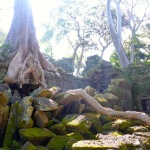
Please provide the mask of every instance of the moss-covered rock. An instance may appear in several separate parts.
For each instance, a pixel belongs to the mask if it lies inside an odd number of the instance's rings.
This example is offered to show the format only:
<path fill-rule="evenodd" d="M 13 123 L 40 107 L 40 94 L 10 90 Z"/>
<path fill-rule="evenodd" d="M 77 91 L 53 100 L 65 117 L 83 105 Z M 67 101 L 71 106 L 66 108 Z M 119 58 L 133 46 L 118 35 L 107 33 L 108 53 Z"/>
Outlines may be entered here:
<path fill-rule="evenodd" d="M 133 134 L 135 132 L 148 132 L 149 131 L 146 127 L 142 126 L 131 126 L 133 127 L 129 127 L 126 131 L 126 133 L 131 134 Z"/>
<path fill-rule="evenodd" d="M 24 141 L 28 141 L 35 145 L 44 143 L 48 141 L 54 136 L 55 136 L 55 134 L 49 130 L 48 129 L 44 129 L 33 127 L 35 128 L 21 129 L 20 132 L 20 138 Z"/>
<path fill-rule="evenodd" d="M 35 97 L 43 97 L 48 98 L 46 97 L 51 97 L 52 93 L 49 89 L 45 89 L 45 88 L 40 87 L 36 89 L 31 93 L 30 92 L 30 96 Z"/>
<path fill-rule="evenodd" d="M 33 108 L 32 105 L 33 101 L 33 97 L 29 96 L 25 97 L 24 97 L 19 104 L 18 109 L 18 119 L 17 117 L 18 124 L 18 128 L 20 129 L 25 128 L 29 128 L 33 127 L 34 123 L 32 119 Z"/>
<path fill-rule="evenodd" d="M 54 133 L 58 135 L 62 135 L 66 134 L 66 126 L 64 124 L 60 123 L 56 124 L 50 127 L 50 130 L 54 132 Z"/>
<path fill-rule="evenodd" d="M 11 90 L 8 85 L 9 84 L 4 83 L 2 84 L 0 84 L 0 105 L 5 105 L 9 103 L 11 96 L 12 98 Z"/>
<path fill-rule="evenodd" d="M 105 115 L 101 115 L 100 117 L 100 121 L 102 125 L 103 125 L 110 122 L 114 121 L 115 119 L 111 117 Z"/>
<path fill-rule="evenodd" d="M 91 120 L 92 124 L 90 128 L 90 130 L 94 133 L 103 133 L 103 128 L 100 121 L 100 117 L 101 115 L 100 114 L 88 113 L 83 114 L 86 116 Z"/>
<path fill-rule="evenodd" d="M 71 133 L 64 136 L 56 136 L 54 137 L 48 142 L 47 147 L 49 150 L 60 150 L 65 149 L 66 146 L 69 141 L 74 141 L 75 142 L 79 140 L 83 140 L 84 139 L 82 135 L 78 133 L 74 132 L 76 133 Z M 69 147 L 68 145 L 67 147 Z"/>
<path fill-rule="evenodd" d="M 67 130 L 74 131 L 78 131 L 83 133 L 87 131 L 88 131 L 92 124 L 92 122 L 89 118 L 84 115 L 74 114 L 70 115 L 66 115 L 63 119 L 62 122 L 65 126 L 66 125 Z"/>
<path fill-rule="evenodd" d="M 117 124 L 113 121 L 108 123 L 107 123 L 103 125 L 103 129 L 106 131 L 115 131 L 119 129 L 119 124 Z"/>
<path fill-rule="evenodd" d="M 83 141 L 79 141 L 73 144 L 72 147 L 73 150 L 101 150 L 114 149 L 123 150 L 127 150 L 127 147 L 124 145 L 120 143 L 121 144 L 117 143 L 119 144 L 108 142 L 109 141 L 105 142 L 98 140 L 81 140 Z"/>
<path fill-rule="evenodd" d="M 9 106 L 5 105 L 7 106 L 0 106 L 0 146 L 2 144 L 3 140 L 4 133 L 7 125 L 9 114 Z"/>
<path fill-rule="evenodd" d="M 117 119 L 114 123 L 119 125 L 118 129 L 119 131 L 123 131 L 132 126 L 132 123 L 131 125 L 130 121 L 122 119 Z"/>
<path fill-rule="evenodd" d="M 35 150 L 50 150 L 44 146 L 38 145 Z"/>
<path fill-rule="evenodd" d="M 22 150 L 36 150 L 36 148 L 33 144 L 28 141 L 19 149 Z"/>
<path fill-rule="evenodd" d="M 18 102 L 15 103 L 11 105 L 11 106 L 9 118 L 5 133 L 4 139 L 3 142 L 3 147 L 9 147 L 11 144 L 14 138 L 15 138 L 17 126 L 18 109 Z"/>
<path fill-rule="evenodd" d="M 68 138 L 64 136 L 56 136 L 54 137 L 48 142 L 47 147 L 49 150 L 60 150 L 64 149 L 66 144 L 68 140 Z"/>
<path fill-rule="evenodd" d="M 21 143 L 15 140 L 13 140 L 10 146 L 10 149 L 13 150 L 20 150 L 21 146 L 22 147 Z"/>
<path fill-rule="evenodd" d="M 34 97 L 33 102 L 33 107 L 37 110 L 45 111 L 49 111 L 57 109 L 59 106 L 56 102 L 48 98 L 40 97 Z"/>

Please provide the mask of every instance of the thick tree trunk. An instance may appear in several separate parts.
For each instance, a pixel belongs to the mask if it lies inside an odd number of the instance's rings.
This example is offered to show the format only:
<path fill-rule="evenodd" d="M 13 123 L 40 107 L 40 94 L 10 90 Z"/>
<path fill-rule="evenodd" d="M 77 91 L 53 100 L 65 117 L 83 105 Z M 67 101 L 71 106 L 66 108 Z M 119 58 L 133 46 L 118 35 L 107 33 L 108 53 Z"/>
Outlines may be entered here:
<path fill-rule="evenodd" d="M 145 124 L 150 126 L 150 117 L 144 113 L 140 112 L 132 111 L 128 111 L 122 112 L 124 111 L 116 111 L 112 109 L 108 108 L 105 108 L 100 105 L 95 99 L 88 94 L 82 89 L 78 89 L 76 90 L 72 90 L 66 91 L 70 94 L 77 95 L 81 97 L 81 99 L 84 99 L 88 104 L 94 108 L 97 113 L 102 114 L 115 118 L 120 118 L 135 119 L 140 120 L 145 123 Z"/>
<path fill-rule="evenodd" d="M 13 58 L 10 64 L 6 75 L 4 79 L 4 82 L 11 83 L 17 83 L 21 85 L 27 83 L 38 84 L 43 86 L 46 87 L 46 83 L 45 81 L 43 68 L 44 70 L 56 72 L 56 70 L 50 62 L 48 62 L 39 50 L 39 47 L 38 42 L 36 36 L 36 31 L 34 25 L 33 17 L 31 7 L 29 0 L 15 0 L 14 7 L 14 14 L 11 26 L 5 42 L 5 44 L 11 45 L 10 46 L 12 51 L 11 53 L 13 57 Z"/>
<path fill-rule="evenodd" d="M 118 25 L 118 34 L 114 26 L 112 18 L 111 9 L 111 0 L 107 0 L 107 17 L 110 31 L 113 43 L 117 53 L 120 61 L 123 68 L 127 67 L 130 63 L 124 50 L 121 39 L 120 28 Z M 119 23 L 117 24 L 120 25 L 121 25 L 120 21 L 122 20 L 118 18 Z M 121 10 L 117 10 L 117 13 L 121 12 L 119 11 Z M 119 16 L 121 17 L 120 13 L 119 15 L 116 16 L 120 17 Z M 117 9 L 119 9 L 119 6 L 117 6 Z"/>

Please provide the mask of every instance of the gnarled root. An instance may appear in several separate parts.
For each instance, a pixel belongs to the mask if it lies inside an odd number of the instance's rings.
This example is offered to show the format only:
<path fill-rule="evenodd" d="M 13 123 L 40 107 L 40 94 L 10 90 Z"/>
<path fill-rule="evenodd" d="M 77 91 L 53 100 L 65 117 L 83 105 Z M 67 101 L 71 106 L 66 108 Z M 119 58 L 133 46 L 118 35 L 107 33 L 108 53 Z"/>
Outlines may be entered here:
<path fill-rule="evenodd" d="M 44 77 L 44 72 L 39 61 L 40 60 L 35 59 L 35 58 L 30 52 L 24 60 L 22 63 L 23 52 L 22 51 L 18 51 L 18 52 L 13 59 L 10 64 L 6 75 L 4 79 L 4 82 L 9 83 L 17 83 L 21 86 L 26 83 L 38 84 L 44 86 L 42 87 L 46 87 L 46 83 Z"/>
<path fill-rule="evenodd" d="M 83 98 L 88 104 L 94 108 L 97 113 L 104 114 L 108 116 L 110 116 L 116 118 L 120 118 L 135 119 L 140 120 L 146 124 L 146 125 L 150 126 L 150 117 L 144 113 L 140 112 L 132 111 L 116 111 L 112 109 L 108 108 L 105 108 L 100 105 L 95 99 L 88 94 L 82 89 L 78 89 L 76 90 L 71 90 L 67 91 L 68 93 L 78 95 L 82 97 L 80 98 Z"/>

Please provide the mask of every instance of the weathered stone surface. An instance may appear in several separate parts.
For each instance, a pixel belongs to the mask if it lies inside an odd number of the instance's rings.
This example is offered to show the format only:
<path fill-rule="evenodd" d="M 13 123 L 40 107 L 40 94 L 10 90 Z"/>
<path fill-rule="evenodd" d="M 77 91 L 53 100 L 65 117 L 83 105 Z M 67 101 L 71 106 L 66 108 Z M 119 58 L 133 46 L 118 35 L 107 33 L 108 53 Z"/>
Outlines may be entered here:
<path fill-rule="evenodd" d="M 119 144 L 126 146 L 127 149 L 144 148 L 143 149 L 145 148 L 142 143 L 140 139 L 139 138 L 139 137 L 132 135 L 115 136 L 106 135 L 98 134 L 97 134 L 97 139 L 104 143 L 105 143 L 105 144 L 110 146 L 115 144 L 117 146 L 121 145 Z"/>
<path fill-rule="evenodd" d="M 88 131 L 92 124 L 92 122 L 89 118 L 84 115 L 80 115 L 74 114 L 72 115 L 67 115 L 63 118 L 62 123 L 66 125 L 67 129 L 67 130 L 76 131 L 83 132 L 83 133 L 87 131 Z"/>
<path fill-rule="evenodd" d="M 58 103 L 57 103 L 54 101 L 48 98 L 40 97 L 34 97 L 33 106 L 36 110 L 47 111 L 54 110 L 58 108 L 59 107 Z"/>
<path fill-rule="evenodd" d="M 111 141 L 107 141 L 106 143 L 106 141 L 94 140 L 81 140 L 83 141 L 79 141 L 73 144 L 72 147 L 73 150 L 109 150 L 107 149 L 116 150 L 114 149 L 119 150 L 127 150 L 126 146 L 121 144 L 122 143 L 115 143 Z"/>
<path fill-rule="evenodd" d="M 37 110 L 34 114 L 33 118 L 34 120 L 35 125 L 38 127 L 43 128 L 47 125 L 48 121 L 48 117 L 47 116 L 43 111 Z"/>
<path fill-rule="evenodd" d="M 0 105 L 5 105 L 9 103 L 10 99 L 12 96 L 11 91 L 8 85 L 9 84 L 4 83 L 2 84 L 0 84 Z"/>
<path fill-rule="evenodd" d="M 33 127 L 35 128 L 21 129 L 19 133 L 20 133 L 20 138 L 24 141 L 28 141 L 35 145 L 39 145 L 44 143 L 48 141 L 54 136 L 55 136 L 55 134 L 49 130 L 45 128 L 44 129 Z"/>
<path fill-rule="evenodd" d="M 78 142 L 73 144 L 72 149 L 75 150 L 90 150 L 97 149 L 95 150 L 106 149 L 116 149 L 120 150 L 135 149 L 145 149 L 145 148 L 141 142 L 141 140 L 137 137 L 132 135 L 116 136 L 118 137 L 108 135 L 104 135 L 101 134 L 97 135 L 98 139 L 99 140 L 88 140 L 78 141 Z"/>
<path fill-rule="evenodd" d="M 54 98 L 54 100 L 60 105 L 66 105 L 74 101 L 77 101 L 75 102 L 82 100 L 82 98 L 80 96 L 71 94 L 66 92 L 61 92 L 63 93 L 57 94 Z"/>
<path fill-rule="evenodd" d="M 9 106 L 5 105 L 7 106 L 0 106 L 0 145 L 3 141 L 2 140 L 3 138 L 5 129 L 7 125 L 9 114 Z"/>
<path fill-rule="evenodd" d="M 29 96 L 25 97 L 24 97 L 19 104 L 18 111 L 18 119 L 17 117 L 18 123 L 18 127 L 19 129 L 33 127 L 34 121 L 33 123 L 32 117 L 33 109 L 32 105 L 33 101 L 33 97 Z"/>
<path fill-rule="evenodd" d="M 22 150 L 36 150 L 36 148 L 33 144 L 28 141 L 19 149 Z"/>
<path fill-rule="evenodd" d="M 11 106 L 9 118 L 7 126 L 5 133 L 4 139 L 3 142 L 3 147 L 9 147 L 11 144 L 14 138 L 15 138 L 17 126 L 18 109 L 18 104 L 17 102 L 11 105 Z"/>
<path fill-rule="evenodd" d="M 30 96 L 37 97 L 45 97 L 45 98 L 53 96 L 52 95 L 52 91 L 48 90 L 50 89 L 46 89 L 44 88 L 40 87 L 36 89 L 31 93 L 30 92 Z"/>

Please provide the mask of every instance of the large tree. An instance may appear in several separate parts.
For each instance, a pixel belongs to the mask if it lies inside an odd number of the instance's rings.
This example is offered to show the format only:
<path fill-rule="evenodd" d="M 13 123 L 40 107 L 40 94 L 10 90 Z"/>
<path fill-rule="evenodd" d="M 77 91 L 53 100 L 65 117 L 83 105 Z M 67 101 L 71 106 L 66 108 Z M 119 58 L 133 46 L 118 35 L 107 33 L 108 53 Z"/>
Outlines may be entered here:
<path fill-rule="evenodd" d="M 46 87 L 46 84 L 44 76 L 44 71 L 42 70 L 52 71 L 57 73 L 56 69 L 53 66 L 49 61 L 47 61 L 40 51 L 39 48 L 38 42 L 36 36 L 36 31 L 34 25 L 33 17 L 31 7 L 29 0 L 15 0 L 14 3 L 14 14 L 11 26 L 9 32 L 5 41 L 5 44 L 10 46 L 11 48 L 11 53 L 12 61 L 10 62 L 8 70 L 6 75 L 4 79 L 4 82 L 11 83 L 17 83 L 21 86 L 26 83 L 38 84 L 43 86 Z"/>

